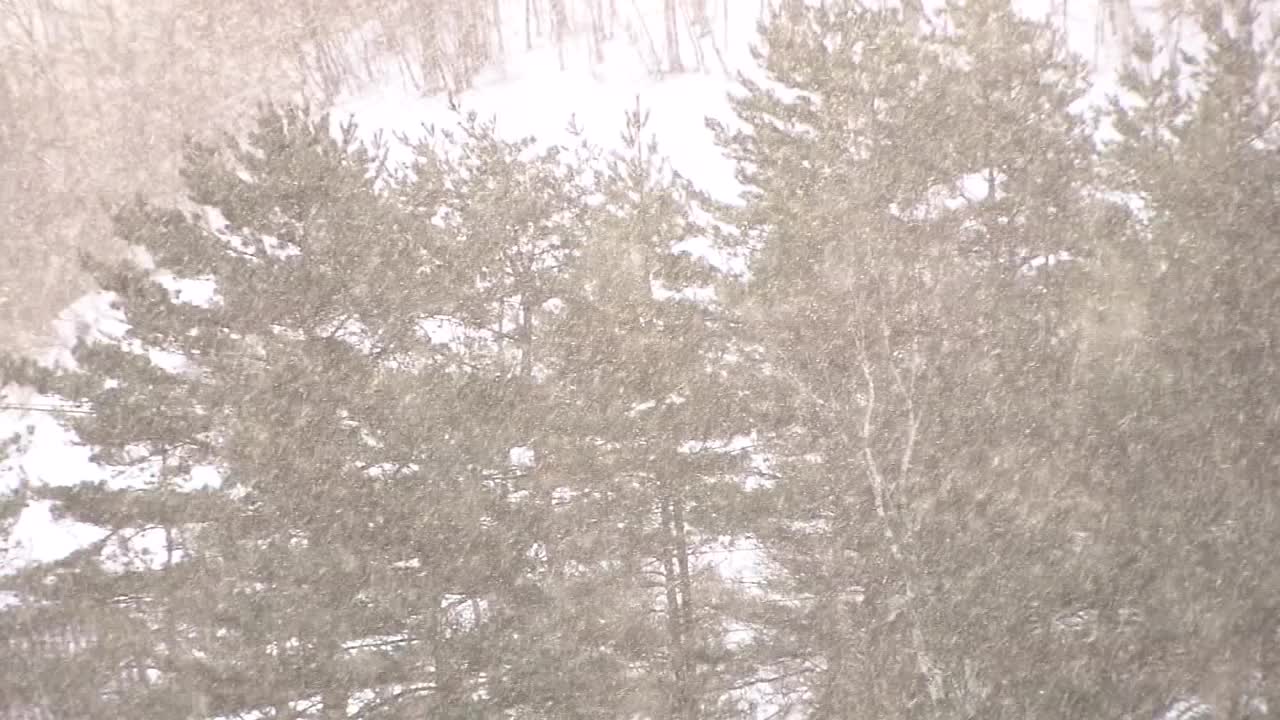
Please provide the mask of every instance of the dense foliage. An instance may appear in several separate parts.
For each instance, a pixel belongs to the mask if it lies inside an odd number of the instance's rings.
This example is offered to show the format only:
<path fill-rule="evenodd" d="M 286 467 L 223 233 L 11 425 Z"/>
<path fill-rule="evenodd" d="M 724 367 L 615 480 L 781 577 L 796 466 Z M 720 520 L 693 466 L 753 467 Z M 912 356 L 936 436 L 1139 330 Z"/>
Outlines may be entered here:
<path fill-rule="evenodd" d="M 122 338 L 80 342 L 72 370 L 6 359 L 5 375 L 91 408 L 68 423 L 120 481 L 55 489 L 25 486 L 0 508 L 5 523 L 29 497 L 52 500 L 63 515 L 104 528 L 104 539 L 64 559 L 0 578 L 17 601 L 0 613 L 6 643 L 0 709 L 57 718 L 970 718 L 1148 717 L 1185 698 L 1185 714 L 1211 707 L 1223 718 L 1266 717 L 1280 667 L 1280 502 L 1275 338 L 1280 331 L 1280 260 L 1268 242 L 1280 221 L 1272 61 L 1247 2 L 1202 12 L 1206 53 L 1166 66 L 1152 39 L 1140 38 L 1110 119 L 1118 139 L 1100 146 L 1082 108 L 1085 72 L 1049 27 L 1017 16 L 1000 0 L 951 2 L 940 22 L 847 2 L 785 2 L 763 29 L 758 56 L 770 79 L 734 95 L 735 120 L 710 123 L 748 192 L 733 206 L 713 201 L 665 164 L 639 110 L 628 116 L 619 152 L 505 140 L 473 115 L 417 141 L 405 168 L 303 107 L 264 107 L 248 137 L 189 146 L 183 172 L 192 212 L 136 201 L 115 213 L 115 232 L 138 252 L 127 262 L 85 262 L 129 324 Z M 753 548 L 757 568 L 746 578 L 717 567 L 737 546 Z M 746 273 L 730 274 L 717 259 L 746 254 Z"/>

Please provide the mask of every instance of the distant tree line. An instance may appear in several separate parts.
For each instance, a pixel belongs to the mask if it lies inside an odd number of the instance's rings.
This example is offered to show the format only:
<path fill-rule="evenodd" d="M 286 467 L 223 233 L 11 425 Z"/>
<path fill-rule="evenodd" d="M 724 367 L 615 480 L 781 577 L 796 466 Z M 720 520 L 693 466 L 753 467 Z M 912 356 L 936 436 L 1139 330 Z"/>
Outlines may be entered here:
<path fill-rule="evenodd" d="M 1104 115 L 1116 139 L 1102 144 L 1081 109 L 1087 73 L 1050 25 L 1024 19 L 999 0 L 949 3 L 942 23 L 835 0 L 781 3 L 764 27 L 757 52 L 770 84 L 742 81 L 731 121 L 709 123 L 747 190 L 738 203 L 711 197 L 672 170 L 646 134 L 642 109 L 627 115 L 620 151 L 506 140 L 476 116 L 412 142 L 413 162 L 388 168 L 384 150 L 298 105 L 264 106 L 246 139 L 188 143 L 181 172 L 193 213 L 139 200 L 116 208 L 113 233 L 136 251 L 129 261 L 82 261 L 130 324 L 119 341 L 81 341 L 71 369 L 51 370 L 12 355 L 3 377 L 92 408 L 66 423 L 123 482 L 20 490 L 107 534 L 83 551 L 0 578 L 15 601 L 0 613 L 0 705 L 13 717 L 114 718 L 999 718 L 1151 718 L 1169 707 L 1212 708 L 1219 718 L 1267 718 L 1280 674 L 1280 436 L 1280 247 L 1273 39 L 1245 0 L 1200 9 L 1204 53 L 1171 57 L 1154 37 L 1137 34 L 1119 98 Z M 760 559 L 750 578 L 717 568 L 729 546 L 750 546 Z M 193 302 L 172 280 L 199 282 L 212 298 Z"/>
<path fill-rule="evenodd" d="M 310 0 L 282 3 L 253 0 L 0 0 L 0 208 L 0 254 L 0 347 L 10 350 L 42 344 L 49 319 L 72 299 L 93 286 L 75 262 L 81 249 L 112 258 L 119 254 L 105 207 L 141 190 L 157 200 L 180 201 L 181 139 L 191 133 L 208 140 L 230 125 L 240 131 L 256 103 L 309 101 L 322 107 L 341 94 L 399 81 L 425 94 L 465 90 L 484 67 L 497 67 L 520 46 L 557 44 L 563 64 L 604 61 L 604 42 L 625 37 L 655 73 L 708 66 L 709 22 L 703 16 L 706 0 L 606 0 Z M 651 33 L 645 19 L 665 17 L 673 46 L 667 49 L 656 25 Z"/>

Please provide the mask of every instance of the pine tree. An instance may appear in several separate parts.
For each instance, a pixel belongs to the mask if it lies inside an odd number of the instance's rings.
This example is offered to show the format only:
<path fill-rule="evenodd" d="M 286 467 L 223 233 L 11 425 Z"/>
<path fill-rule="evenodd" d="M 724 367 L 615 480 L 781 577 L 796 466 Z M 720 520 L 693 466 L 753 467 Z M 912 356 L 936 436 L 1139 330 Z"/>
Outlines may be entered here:
<path fill-rule="evenodd" d="M 819 9 L 789 2 L 771 19 L 760 55 L 773 80 L 788 89 L 787 95 L 751 83 L 733 105 L 751 132 L 732 134 L 715 127 L 752 192 L 742 226 L 760 246 L 752 260 L 748 301 L 769 347 L 769 362 L 794 408 L 786 417 L 769 419 L 778 425 L 776 504 L 780 511 L 761 533 L 771 561 L 782 570 L 769 581 L 778 601 L 755 618 L 763 664 L 789 680 L 775 690 L 774 702 L 806 708 L 805 715 L 838 714 L 855 703 L 892 707 L 901 696 L 897 684 L 915 676 L 915 660 L 897 648 L 918 645 L 884 622 L 882 636 L 862 636 L 857 610 L 863 596 L 901 604 L 911 590 L 900 540 L 901 519 L 887 503 L 886 472 L 895 482 L 901 469 L 887 458 L 910 458 L 918 421 L 898 397 L 909 403 L 920 361 L 910 353 L 896 358 L 897 343 L 913 338 L 911 324 L 928 321 L 930 307 L 909 303 L 924 299 L 920 268 L 929 253 L 919 228 L 889 213 L 893 203 L 910 210 L 929 186 L 922 162 L 912 162 L 913 129 L 923 138 L 929 129 L 906 122 L 908 112 L 919 112 L 933 87 L 916 44 L 892 12 L 866 12 L 844 3 Z M 876 653 L 876 668 L 855 666 L 851 652 Z M 866 562 L 894 567 L 875 579 L 861 567 Z M 891 697 L 874 687 L 894 683 Z"/>
<path fill-rule="evenodd" d="M 890 717 L 998 714 L 1006 707 L 1054 707 L 1019 679 L 1045 676 L 1025 669 L 1059 663 L 1026 628 L 1046 624 L 1062 601 L 1050 579 L 1072 526 L 1043 507 L 1043 496 L 1055 492 L 1054 453 L 1066 426 L 1073 351 L 1072 267 L 1059 268 L 1063 250 L 1084 258 L 1100 212 L 1090 197 L 1091 159 L 1087 125 L 1070 111 L 1083 92 L 1080 67 L 1042 26 L 1022 20 L 1004 3 L 974 2 L 950 6 L 947 27 L 924 34 L 892 12 L 869 11 L 852 2 L 815 6 L 785 2 L 766 29 L 761 57 L 774 85 L 749 84 L 733 106 L 749 132 L 712 124 L 751 191 L 739 223 L 757 246 L 745 306 L 765 344 L 776 391 L 790 395 L 789 410 L 763 421 L 773 432 L 778 477 L 770 493 L 777 512 L 762 535 L 777 572 L 769 579 L 775 602 L 763 603 L 755 615 L 762 664 L 777 670 L 773 701 L 817 717 L 839 716 L 856 705 Z"/>
<path fill-rule="evenodd" d="M 562 304 L 568 276 L 587 229 L 580 167 L 565 162 L 561 148 L 535 149 L 532 137 L 510 142 L 499 137 L 495 125 L 469 114 L 462 117 L 460 133 L 444 133 L 420 144 L 416 181 L 405 188 L 400 201 L 424 222 L 439 222 L 450 237 L 441 250 L 441 272 L 457 290 L 444 310 L 468 349 L 462 354 L 470 370 L 490 378 L 502 402 L 479 408 L 487 414 L 491 459 L 508 463 L 504 473 L 495 478 L 500 493 L 523 520 L 513 535 L 528 563 L 503 594 L 485 598 L 489 623 L 484 637 L 490 663 L 475 668 L 485 675 L 485 691 L 492 704 L 527 717 L 594 717 L 619 702 L 624 669 L 599 648 L 602 629 L 598 614 L 627 600 L 610 594 L 613 589 L 564 578 L 563 568 L 570 564 L 559 556 L 558 502 L 547 469 L 548 446 L 542 441 L 546 422 L 554 412 L 547 380 L 553 353 L 548 329 Z M 439 140 L 465 148 L 465 152 L 435 152 L 430 148 Z M 448 177 L 447 186 L 437 184 L 436 177 Z"/>
<path fill-rule="evenodd" d="M 489 711 L 477 694 L 491 661 L 481 611 L 492 597 L 517 589 L 528 568 L 515 508 L 498 486 L 499 424 L 485 424 L 507 412 L 501 384 L 458 369 L 466 354 L 434 347 L 421 330 L 424 320 L 449 312 L 460 289 L 440 267 L 448 244 L 434 225 L 417 221 L 377 188 L 376 155 L 355 142 L 353 125 L 332 137 L 326 117 L 314 122 L 303 109 L 267 110 L 245 145 L 191 146 L 186 173 L 194 203 L 218 210 L 226 224 L 211 230 L 200 216 L 135 204 L 118 213 L 117 232 L 155 264 L 90 264 L 98 283 L 113 294 L 130 328 L 120 344 L 82 344 L 75 352 L 78 371 L 42 379 L 47 387 L 94 409 L 73 427 L 104 465 L 128 468 L 144 480 L 139 488 L 82 487 L 58 494 L 65 513 L 125 536 L 146 528 L 160 528 L 166 544 L 162 561 L 121 570 L 102 566 L 95 546 L 54 568 L 41 568 L 23 588 L 30 601 L 89 610 L 97 646 L 89 661 L 103 668 L 84 685 L 105 716 L 210 716 L 262 710 L 280 717 L 347 717 L 349 702 L 475 717 Z M 205 305 L 183 302 L 164 283 L 166 277 L 206 281 L 216 293 Z M 193 491 L 191 474 L 202 465 L 218 469 L 219 487 Z M 115 676 L 127 670 L 146 677 L 105 695 Z M 156 365 L 164 357 L 180 359 L 177 368 Z"/>
<path fill-rule="evenodd" d="M 1274 70 L 1266 52 L 1275 39 L 1261 35 L 1258 4 L 1235 2 L 1202 7 L 1198 23 L 1206 42 L 1201 57 L 1183 52 L 1171 62 L 1158 58 L 1152 37 L 1138 41 L 1124 84 L 1128 102 L 1114 104 L 1115 125 L 1123 137 L 1109 153 L 1114 182 L 1141 204 L 1144 221 L 1136 246 L 1123 249 L 1143 271 L 1128 278 L 1135 290 L 1128 298 L 1146 341 L 1116 372 L 1108 418 L 1129 417 L 1125 433 L 1099 455 L 1099 460 L 1130 475 L 1127 483 L 1111 486 L 1112 503 L 1129 511 L 1115 528 L 1115 564 L 1127 568 L 1111 579 L 1131 596 L 1141 618 L 1130 631 L 1136 677 L 1144 687 L 1202 697 L 1221 716 L 1244 717 L 1265 688 L 1249 678 L 1267 678 L 1272 693 L 1278 661 L 1273 638 L 1277 576 L 1266 549 L 1276 542 L 1274 477 L 1276 432 L 1274 339 L 1277 334 L 1274 245 L 1267 229 L 1276 223 L 1277 148 L 1269 83 Z"/>
<path fill-rule="evenodd" d="M 644 671 L 629 682 L 642 712 L 652 716 L 685 720 L 738 712 L 723 707 L 734 679 L 724 641 L 722 605 L 729 597 L 717 572 L 698 560 L 741 527 L 737 508 L 744 457 L 730 449 L 731 440 L 750 431 L 741 378 L 746 369 L 734 351 L 736 338 L 725 309 L 708 296 L 722 279 L 721 273 L 690 246 L 713 240 L 713 230 L 700 219 L 701 195 L 667 165 L 655 144 L 644 137 L 647 116 L 638 109 L 629 115 L 620 150 L 596 167 L 589 239 L 575 259 L 560 309 L 548 330 L 549 385 L 553 393 L 544 460 L 538 465 L 565 498 L 559 516 L 557 553 L 566 567 L 595 567 L 583 579 L 612 589 L 634 608 L 634 616 L 606 618 L 601 626 L 618 628 L 612 651 L 623 665 Z"/>

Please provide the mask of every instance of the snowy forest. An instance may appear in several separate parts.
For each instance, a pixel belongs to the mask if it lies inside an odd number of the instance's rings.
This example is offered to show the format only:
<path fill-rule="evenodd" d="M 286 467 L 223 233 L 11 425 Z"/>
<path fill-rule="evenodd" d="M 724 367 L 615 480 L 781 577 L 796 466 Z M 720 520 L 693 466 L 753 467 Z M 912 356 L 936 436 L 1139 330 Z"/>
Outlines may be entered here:
<path fill-rule="evenodd" d="M 0 248 L 13 260 L 0 269 L 0 408 L 21 419 L 0 442 L 0 561 L 33 503 L 95 534 L 60 558 L 0 563 L 0 717 L 4 720 L 738 720 L 934 719 L 1267 720 L 1280 709 L 1280 4 L 1267 0 L 1191 0 L 1127 14 L 1118 0 L 1097 4 L 1114 83 L 1099 88 L 1097 64 L 1069 44 L 1066 1 L 1035 17 L 1004 0 L 887 4 L 854 0 L 665 0 L 643 13 L 632 0 L 314 0 L 112 4 L 59 26 L 53 0 L 0 0 L 7 63 L 0 71 Z M 732 191 L 702 184 L 652 127 L 657 109 L 638 99 L 598 140 L 563 107 L 564 141 L 503 133 L 504 120 L 469 109 L 467 91 L 511 57 L 541 47 L 555 67 L 604 64 L 617 36 L 653 83 L 691 74 L 723 74 L 726 113 L 691 128 L 730 168 Z M 387 133 L 341 113 L 342 98 L 390 73 L 414 92 L 444 99 L 450 121 Z M 21 460 L 36 440 L 35 415 L 64 429 L 101 474 L 35 482 Z M 98 310 L 59 351 L 42 351 L 58 312 L 87 298 Z M 730 27 L 749 26 L 751 70 L 730 70 Z"/>

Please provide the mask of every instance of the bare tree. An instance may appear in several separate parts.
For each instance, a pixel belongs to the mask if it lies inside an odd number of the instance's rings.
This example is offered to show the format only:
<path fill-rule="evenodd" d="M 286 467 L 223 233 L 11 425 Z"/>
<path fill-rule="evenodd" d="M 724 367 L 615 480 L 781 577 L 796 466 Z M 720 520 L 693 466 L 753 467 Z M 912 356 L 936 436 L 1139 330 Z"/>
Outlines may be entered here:
<path fill-rule="evenodd" d="M 503 24 L 503 15 L 501 11 L 501 0 L 493 0 L 491 15 L 490 20 L 495 33 L 497 48 L 499 55 L 505 54 L 505 46 Z"/>
<path fill-rule="evenodd" d="M 602 5 L 602 0 L 588 0 L 588 7 L 590 14 L 591 26 L 590 44 L 593 62 L 600 63 L 604 61 L 603 46 L 607 39 L 605 10 Z"/>
<path fill-rule="evenodd" d="M 565 0 L 551 0 L 552 21 L 553 33 L 557 50 L 559 66 L 562 71 L 566 69 L 564 46 L 569 32 L 568 23 L 568 13 Z"/>
<path fill-rule="evenodd" d="M 679 9 L 678 0 L 665 0 L 664 15 L 664 23 L 667 59 L 667 70 L 671 72 L 683 72 L 683 65 L 680 54 L 679 31 Z"/>

